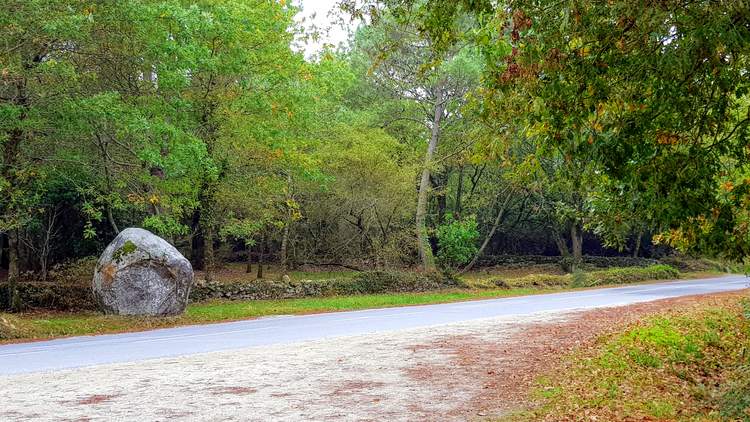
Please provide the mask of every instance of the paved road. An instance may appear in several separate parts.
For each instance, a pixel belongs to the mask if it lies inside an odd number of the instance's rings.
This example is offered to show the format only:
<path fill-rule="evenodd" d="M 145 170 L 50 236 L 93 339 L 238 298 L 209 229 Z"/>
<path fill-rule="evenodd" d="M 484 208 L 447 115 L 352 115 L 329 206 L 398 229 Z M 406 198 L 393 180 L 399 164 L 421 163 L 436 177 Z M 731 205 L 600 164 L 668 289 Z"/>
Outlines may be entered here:
<path fill-rule="evenodd" d="M 675 297 L 740 290 L 750 287 L 748 279 L 744 276 L 727 276 L 716 278 L 670 282 L 519 297 L 455 303 L 297 316 L 271 317 L 245 321 L 164 329 L 135 333 L 78 337 L 31 343 L 0 346 L 0 375 L 50 371 L 110 363 L 139 361 L 149 359 L 252 347 L 285 344 L 328 338 L 416 328 L 496 317 L 623 305 Z"/>

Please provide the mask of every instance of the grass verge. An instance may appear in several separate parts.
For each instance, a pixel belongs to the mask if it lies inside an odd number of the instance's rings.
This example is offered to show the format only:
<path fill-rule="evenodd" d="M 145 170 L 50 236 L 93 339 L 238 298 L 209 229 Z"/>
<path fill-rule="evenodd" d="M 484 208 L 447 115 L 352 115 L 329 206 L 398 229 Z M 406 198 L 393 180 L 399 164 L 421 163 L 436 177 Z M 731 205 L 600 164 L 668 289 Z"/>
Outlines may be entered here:
<path fill-rule="evenodd" d="M 540 380 L 535 394 L 538 406 L 531 410 L 511 416 L 502 420 L 519 421 L 629 420 L 725 420 L 750 421 L 750 300 L 734 297 L 708 306 L 704 305 L 653 317 L 634 325 L 619 333 L 603 336 L 592 346 L 568 357 L 562 369 Z"/>

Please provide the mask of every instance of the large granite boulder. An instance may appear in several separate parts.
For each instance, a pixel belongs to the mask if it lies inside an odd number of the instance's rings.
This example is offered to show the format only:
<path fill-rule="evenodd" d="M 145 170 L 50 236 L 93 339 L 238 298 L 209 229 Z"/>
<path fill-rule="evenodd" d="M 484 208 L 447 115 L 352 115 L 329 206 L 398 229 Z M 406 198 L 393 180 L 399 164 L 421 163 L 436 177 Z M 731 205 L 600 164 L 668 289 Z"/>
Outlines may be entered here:
<path fill-rule="evenodd" d="M 186 307 L 193 280 L 193 271 L 190 262 L 174 247 L 166 241 L 146 230 L 137 228 L 128 228 L 120 233 L 107 247 L 97 263 L 92 284 L 94 295 L 105 313 L 127 315 L 173 315 L 182 313 Z"/>

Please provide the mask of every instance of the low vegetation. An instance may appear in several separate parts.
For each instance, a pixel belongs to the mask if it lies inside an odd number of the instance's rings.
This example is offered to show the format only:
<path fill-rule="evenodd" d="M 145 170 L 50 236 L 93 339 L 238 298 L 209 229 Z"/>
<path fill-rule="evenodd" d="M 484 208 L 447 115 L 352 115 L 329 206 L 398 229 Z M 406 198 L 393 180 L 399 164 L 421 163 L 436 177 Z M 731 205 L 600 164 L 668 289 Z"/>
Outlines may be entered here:
<path fill-rule="evenodd" d="M 680 277 L 680 272 L 672 266 L 657 264 L 646 267 L 613 268 L 588 272 L 578 271 L 571 274 L 532 274 L 517 278 L 497 277 L 467 281 L 468 286 L 476 288 L 540 288 L 591 287 L 600 285 L 623 284 L 652 280 L 675 279 Z"/>
<path fill-rule="evenodd" d="M 607 420 L 727 420 L 750 421 L 750 300 L 726 297 L 709 306 L 704 305 L 653 317 L 629 327 L 624 331 L 602 337 L 589 349 L 580 351 L 568 358 L 564 368 L 540 381 L 537 391 L 538 406 L 532 410 L 507 418 L 514 421 Z"/>

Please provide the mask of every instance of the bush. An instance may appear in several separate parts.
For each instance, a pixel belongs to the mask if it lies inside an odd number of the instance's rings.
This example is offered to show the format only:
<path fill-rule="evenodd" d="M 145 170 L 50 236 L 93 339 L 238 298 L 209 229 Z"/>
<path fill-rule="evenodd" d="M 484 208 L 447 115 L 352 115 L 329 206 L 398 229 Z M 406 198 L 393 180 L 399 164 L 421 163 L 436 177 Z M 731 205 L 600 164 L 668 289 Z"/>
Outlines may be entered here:
<path fill-rule="evenodd" d="M 490 279 L 490 282 L 493 286 L 510 289 L 517 288 L 555 288 L 570 287 L 571 283 L 571 275 L 565 275 L 537 274 L 533 274 L 518 278 L 496 278 Z"/>
<path fill-rule="evenodd" d="M 99 257 L 90 256 L 71 261 L 55 265 L 50 270 L 48 275 L 50 282 L 68 284 L 74 284 L 89 285 L 91 280 Z"/>
<path fill-rule="evenodd" d="M 679 278 L 680 272 L 675 268 L 668 265 L 658 264 L 643 268 L 628 267 L 630 268 L 617 268 L 601 271 L 592 272 L 588 274 L 587 286 L 592 286 L 614 284 L 624 284 L 642 281 L 655 280 L 674 279 Z"/>
<path fill-rule="evenodd" d="M 583 287 L 588 285 L 588 275 L 584 271 L 578 270 L 573 272 L 571 276 L 571 287 Z"/>
<path fill-rule="evenodd" d="M 447 218 L 447 223 L 442 225 L 437 228 L 438 249 L 438 259 L 442 267 L 451 268 L 456 268 L 469 262 L 474 256 L 478 250 L 476 243 L 479 237 L 479 233 L 477 223 L 475 217 L 471 217 L 463 220 L 454 220 L 450 214 Z"/>
<path fill-rule="evenodd" d="M 0 340 L 8 340 L 26 337 L 28 331 L 20 320 L 10 315 L 6 315 L 0 314 Z"/>
<path fill-rule="evenodd" d="M 501 278 L 491 278 L 488 283 L 473 283 L 477 286 L 493 286 L 503 288 L 548 288 L 571 287 L 588 287 L 600 285 L 633 283 L 641 281 L 671 279 L 678 278 L 680 274 L 675 268 L 660 264 L 642 268 L 634 267 L 614 268 L 606 270 L 589 272 L 577 271 L 572 274 L 563 275 L 535 274 L 513 279 Z"/>
<path fill-rule="evenodd" d="M 702 258 L 694 258 L 682 256 L 671 256 L 660 259 L 660 262 L 670 265 L 684 272 L 722 272 L 744 274 L 750 273 L 750 262 L 741 263 L 714 259 Z"/>
<path fill-rule="evenodd" d="M 32 282 L 20 281 L 16 283 L 16 290 L 22 309 L 35 308 L 39 308 L 57 310 L 91 310 L 98 309 L 90 286 L 79 284 L 67 284 Z M 2 310 L 10 310 L 9 288 L 8 283 L 0 283 L 0 305 Z"/>
<path fill-rule="evenodd" d="M 351 278 L 291 281 L 257 280 L 227 283 L 213 282 L 193 287 L 190 297 L 192 301 L 201 301 L 211 299 L 254 300 L 272 300 L 306 297 L 411 292 L 420 292 L 459 287 L 459 283 L 454 279 L 446 277 L 438 273 L 420 273 L 385 271 L 371 271 L 360 273 Z"/>
<path fill-rule="evenodd" d="M 563 257 L 559 256 L 531 255 L 488 255 L 480 259 L 479 266 L 501 266 L 509 268 L 518 268 L 535 266 L 549 264 L 559 265 L 564 267 L 569 264 Z M 583 268 L 587 269 L 621 267 L 645 267 L 659 263 L 657 260 L 645 258 L 635 258 L 627 256 L 583 256 Z"/>

